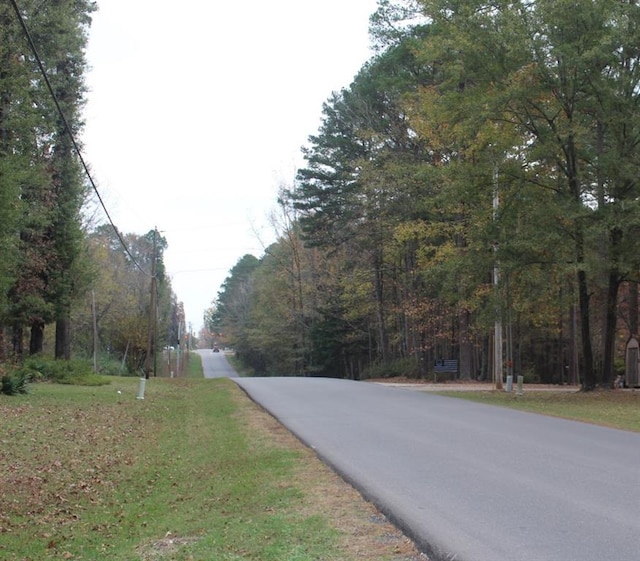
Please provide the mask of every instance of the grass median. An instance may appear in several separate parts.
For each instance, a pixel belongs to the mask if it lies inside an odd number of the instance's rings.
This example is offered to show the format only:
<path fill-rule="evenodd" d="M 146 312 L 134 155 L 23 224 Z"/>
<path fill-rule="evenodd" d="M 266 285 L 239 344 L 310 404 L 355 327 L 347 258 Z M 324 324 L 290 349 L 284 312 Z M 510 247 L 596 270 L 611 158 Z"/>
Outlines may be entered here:
<path fill-rule="evenodd" d="M 415 552 L 412 544 L 387 523 L 376 518 L 376 511 L 251 401 L 230 381 L 186 378 L 148 380 L 144 400 L 137 399 L 139 379 L 113 377 L 108 386 L 88 387 L 38 383 L 27 396 L 0 396 L 0 473 L 0 558 L 6 561 L 62 559 L 70 560 L 215 561 L 233 560 L 280 561 L 379 559 L 410 559 Z"/>

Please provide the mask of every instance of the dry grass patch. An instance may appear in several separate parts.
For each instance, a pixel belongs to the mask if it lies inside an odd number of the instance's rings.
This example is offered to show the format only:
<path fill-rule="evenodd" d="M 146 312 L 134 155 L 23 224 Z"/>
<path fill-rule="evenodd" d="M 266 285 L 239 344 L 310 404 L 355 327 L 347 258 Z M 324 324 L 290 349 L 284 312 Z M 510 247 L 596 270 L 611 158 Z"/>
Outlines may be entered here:
<path fill-rule="evenodd" d="M 155 540 L 150 543 L 140 546 L 137 551 L 141 561 L 164 561 L 168 556 L 173 556 L 179 552 L 181 548 L 185 547 L 198 541 L 199 537 L 182 537 L 174 536 L 170 533 L 162 539 Z"/>

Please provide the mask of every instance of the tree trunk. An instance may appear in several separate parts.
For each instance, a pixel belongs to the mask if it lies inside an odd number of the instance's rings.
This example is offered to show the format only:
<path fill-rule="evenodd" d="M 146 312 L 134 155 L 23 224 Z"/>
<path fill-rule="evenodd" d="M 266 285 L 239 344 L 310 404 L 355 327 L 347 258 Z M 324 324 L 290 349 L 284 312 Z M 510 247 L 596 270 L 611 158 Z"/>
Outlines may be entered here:
<path fill-rule="evenodd" d="M 384 312 L 384 286 L 382 266 L 382 259 L 377 256 L 376 255 L 374 269 L 375 294 L 376 298 L 376 308 L 379 345 L 378 351 L 380 359 L 384 363 L 387 359 L 388 351 L 386 327 Z"/>
<path fill-rule="evenodd" d="M 467 380 L 472 379 L 473 350 L 473 346 L 470 340 L 469 331 L 469 313 L 467 310 L 463 310 L 459 315 L 459 373 L 460 379 Z"/>
<path fill-rule="evenodd" d="M 637 336 L 638 334 L 638 283 L 634 282 L 630 282 L 629 285 L 629 319 L 628 317 L 629 325 L 630 335 Z"/>
<path fill-rule="evenodd" d="M 570 339 L 569 362 L 569 385 L 576 385 L 580 379 L 579 374 L 578 341 L 577 343 L 577 322 L 575 305 L 573 303 L 570 307 L 570 324 L 569 328 L 570 332 L 569 341 Z"/>
<path fill-rule="evenodd" d="M 603 362 L 601 384 L 606 387 L 609 387 L 613 379 L 615 344 L 615 338 L 617 322 L 617 300 L 620 283 L 620 276 L 614 268 L 609 274 L 608 286 L 606 302 L 605 329 L 604 337 Z"/>
<path fill-rule="evenodd" d="M 605 319 L 603 345 L 603 363 L 601 375 L 601 384 L 605 387 L 609 387 L 613 381 L 616 331 L 617 327 L 618 297 L 620 286 L 623 280 L 617 266 L 620 261 L 621 245 L 623 238 L 623 233 L 619 227 L 613 227 L 609 233 L 609 261 L 611 264 L 609 269 L 605 308 Z"/>
<path fill-rule="evenodd" d="M 71 357 L 71 322 L 69 317 L 66 313 L 64 316 L 59 317 L 56 321 L 55 350 L 55 358 L 60 359 L 69 360 Z"/>
<path fill-rule="evenodd" d="M 8 334 L 8 330 L 5 326 L 0 326 L 0 361 L 4 361 L 8 358 L 9 354 L 8 340 L 9 340 Z"/>
<path fill-rule="evenodd" d="M 18 358 L 22 357 L 24 352 L 23 339 L 23 330 L 22 326 L 17 326 L 17 325 L 13 327 L 12 334 L 12 339 L 13 355 Z"/>
<path fill-rule="evenodd" d="M 582 390 L 591 390 L 595 388 L 596 383 L 593 360 L 593 351 L 591 342 L 590 319 L 590 309 L 586 273 L 584 270 L 579 270 L 577 275 L 578 279 L 579 306 L 580 312 L 580 323 L 581 341 L 583 360 Z"/>
<path fill-rule="evenodd" d="M 590 323 L 590 298 L 585 267 L 585 253 L 584 226 L 578 221 L 575 226 L 575 255 L 578 268 L 577 276 L 580 326 L 583 365 L 582 390 L 591 390 L 595 388 L 596 382 Z M 582 207 L 580 183 L 578 176 L 578 159 L 573 138 L 571 135 L 565 148 L 566 161 L 565 160 L 569 191 L 577 208 Z"/>
<path fill-rule="evenodd" d="M 32 323 L 30 337 L 29 354 L 32 355 L 42 352 L 43 348 L 45 323 L 41 321 L 37 321 Z"/>

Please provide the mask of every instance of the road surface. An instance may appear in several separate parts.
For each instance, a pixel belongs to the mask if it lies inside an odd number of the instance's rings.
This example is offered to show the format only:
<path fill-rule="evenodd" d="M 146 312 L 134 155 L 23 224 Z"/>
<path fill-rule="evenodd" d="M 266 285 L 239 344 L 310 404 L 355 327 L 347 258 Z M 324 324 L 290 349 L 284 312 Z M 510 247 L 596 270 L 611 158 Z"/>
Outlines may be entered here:
<path fill-rule="evenodd" d="M 314 378 L 236 378 L 236 382 L 257 402 L 262 405 L 375 504 L 435 561 L 640 561 L 640 434 L 536 415 L 422 392 L 352 381 Z"/>
<path fill-rule="evenodd" d="M 210 349 L 201 349 L 196 351 L 200 356 L 202 360 L 203 373 L 205 378 L 234 377 L 238 376 L 227 360 L 224 352 L 214 352 Z"/>

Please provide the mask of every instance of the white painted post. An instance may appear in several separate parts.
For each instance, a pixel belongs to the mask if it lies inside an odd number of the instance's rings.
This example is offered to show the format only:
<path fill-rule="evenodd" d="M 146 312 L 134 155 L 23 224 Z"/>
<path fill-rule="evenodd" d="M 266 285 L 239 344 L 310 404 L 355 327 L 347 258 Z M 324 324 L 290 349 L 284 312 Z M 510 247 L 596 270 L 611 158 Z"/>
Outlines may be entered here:
<path fill-rule="evenodd" d="M 141 400 L 145 399 L 144 398 L 145 388 L 146 384 L 146 380 L 144 377 L 140 378 L 139 383 L 138 394 L 136 399 Z"/>

